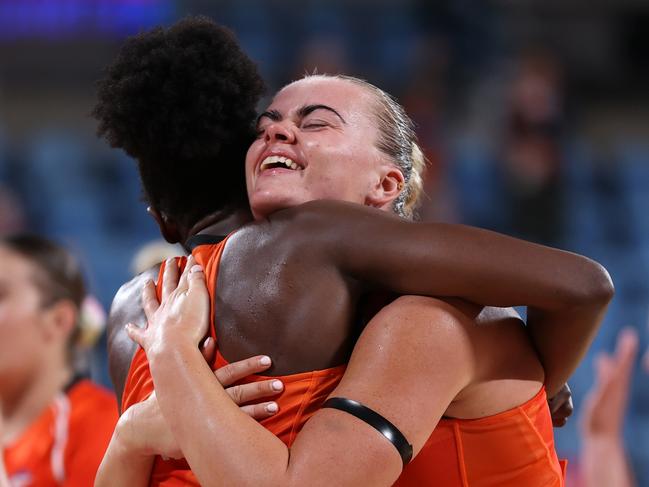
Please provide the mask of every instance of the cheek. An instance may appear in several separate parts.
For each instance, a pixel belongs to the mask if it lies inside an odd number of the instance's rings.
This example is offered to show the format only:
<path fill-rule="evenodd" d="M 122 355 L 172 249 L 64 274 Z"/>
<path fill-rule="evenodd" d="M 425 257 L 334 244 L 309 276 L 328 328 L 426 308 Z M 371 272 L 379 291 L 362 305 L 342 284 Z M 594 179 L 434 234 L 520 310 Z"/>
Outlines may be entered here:
<path fill-rule="evenodd" d="M 33 354 L 39 350 L 42 343 L 42 338 L 40 334 L 36 316 L 23 308 L 14 307 L 4 304 L 0 306 L 0 360 L 1 368 L 5 370 L 16 368 L 21 368 L 25 365 L 31 363 Z"/>

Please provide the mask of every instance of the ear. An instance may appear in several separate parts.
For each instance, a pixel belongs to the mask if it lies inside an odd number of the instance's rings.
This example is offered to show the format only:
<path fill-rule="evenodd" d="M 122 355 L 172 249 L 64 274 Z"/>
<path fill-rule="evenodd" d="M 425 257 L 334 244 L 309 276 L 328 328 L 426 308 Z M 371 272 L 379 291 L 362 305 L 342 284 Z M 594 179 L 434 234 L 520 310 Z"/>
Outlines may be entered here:
<path fill-rule="evenodd" d="M 386 165 L 379 174 L 379 179 L 366 198 L 365 205 L 383 209 L 390 206 L 403 190 L 405 184 L 405 180 L 403 174 L 400 169 L 393 165 Z"/>
<path fill-rule="evenodd" d="M 46 337 L 51 340 L 60 340 L 67 341 L 70 334 L 74 330 L 78 317 L 79 311 L 75 305 L 69 300 L 61 300 L 50 307 L 47 312 L 43 329 Z"/>
<path fill-rule="evenodd" d="M 147 207 L 147 211 L 155 220 L 159 228 L 161 234 L 166 241 L 173 244 L 181 242 L 180 232 L 177 225 L 174 220 L 170 219 L 166 214 L 157 210 L 155 207 L 150 206 Z"/>

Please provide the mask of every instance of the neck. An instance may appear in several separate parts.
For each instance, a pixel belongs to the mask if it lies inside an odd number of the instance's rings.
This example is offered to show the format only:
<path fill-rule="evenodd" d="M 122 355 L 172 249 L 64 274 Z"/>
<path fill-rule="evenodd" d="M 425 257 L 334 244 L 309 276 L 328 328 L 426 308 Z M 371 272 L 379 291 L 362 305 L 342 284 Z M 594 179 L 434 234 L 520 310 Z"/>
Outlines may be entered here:
<path fill-rule="evenodd" d="M 216 212 L 206 216 L 193 225 L 187 233 L 186 241 L 193 236 L 202 233 L 206 233 L 218 235 L 226 235 L 239 228 L 243 225 L 251 221 L 252 217 L 248 209 L 241 209 L 230 213 Z"/>
<path fill-rule="evenodd" d="M 29 380 L 6 387 L 0 392 L 1 408 L 3 429 L 2 434 L 2 443 L 9 443 L 13 441 L 31 424 L 39 417 L 59 391 L 61 391 L 72 378 L 72 370 L 67 364 L 65 356 L 61 356 L 59 360 L 43 360 L 45 366 L 36 371 Z"/>

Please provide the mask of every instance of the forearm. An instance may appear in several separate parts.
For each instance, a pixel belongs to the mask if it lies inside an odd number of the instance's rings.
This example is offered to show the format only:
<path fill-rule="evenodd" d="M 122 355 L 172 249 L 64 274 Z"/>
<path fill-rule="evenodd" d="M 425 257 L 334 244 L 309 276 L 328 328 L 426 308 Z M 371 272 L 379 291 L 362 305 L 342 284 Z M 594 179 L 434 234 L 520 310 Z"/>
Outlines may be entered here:
<path fill-rule="evenodd" d="M 174 346 L 152 355 L 150 365 L 160 408 L 186 459 L 202 485 L 255 485 L 282 486 L 290 484 L 287 477 L 289 454 L 287 447 L 275 436 L 241 411 L 215 379 L 212 372 L 195 346 L 183 346 L 181 341 L 173 340 Z M 192 404 L 192 413 L 187 415 L 187 404 Z"/>
<path fill-rule="evenodd" d="M 130 449 L 122 437 L 122 432 L 118 423 L 105 455 L 99 467 L 95 481 L 95 487 L 107 487 L 120 486 L 129 487 L 148 486 L 154 457 L 150 455 L 142 455 L 131 448 Z"/>
<path fill-rule="evenodd" d="M 567 381 L 583 358 L 597 333 L 598 326 L 605 314 L 606 307 L 601 308 L 595 306 L 563 311 L 547 312 L 533 308 L 528 308 L 527 319 L 529 332 L 545 371 L 545 384 L 549 398 L 557 393 L 563 385 Z"/>
<path fill-rule="evenodd" d="M 587 487 L 633 487 L 635 484 L 621 438 L 617 438 L 599 437 L 595 436 L 585 438 L 581 457 L 582 473 Z"/>
<path fill-rule="evenodd" d="M 561 311 L 578 307 L 598 305 L 603 307 L 610 299 L 612 291 L 609 276 L 599 264 L 579 255 L 539 245 L 481 229 L 461 225 L 401 223 L 392 230 L 400 229 L 405 238 L 384 240 L 373 252 L 368 245 L 361 255 L 348 255 L 344 257 L 355 260 L 345 263 L 350 269 L 358 271 L 362 279 L 373 278 L 403 294 L 423 294 L 441 297 L 458 297 L 483 305 L 502 307 L 525 305 L 549 311 Z M 380 275 L 372 275 L 372 271 L 379 271 L 373 263 L 383 257 Z M 372 262 L 362 260 L 371 258 Z"/>

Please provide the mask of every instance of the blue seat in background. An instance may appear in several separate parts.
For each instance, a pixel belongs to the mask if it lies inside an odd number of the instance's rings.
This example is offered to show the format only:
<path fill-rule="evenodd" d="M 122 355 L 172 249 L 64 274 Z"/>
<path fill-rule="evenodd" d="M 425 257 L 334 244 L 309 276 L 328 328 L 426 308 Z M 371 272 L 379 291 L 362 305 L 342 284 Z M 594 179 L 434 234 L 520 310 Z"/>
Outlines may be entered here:
<path fill-rule="evenodd" d="M 448 179 L 452 186 L 463 223 L 493 229 L 501 229 L 505 228 L 506 212 L 499 169 L 491 157 L 489 148 L 478 139 L 466 137 L 454 142 L 451 149 L 450 160 L 448 167 Z"/>
<path fill-rule="evenodd" d="M 637 244 L 644 246 L 649 245 L 649 144 L 629 143 L 620 144 L 617 150 L 617 159 L 624 191 L 623 195 L 629 209 L 629 213 L 624 222 L 634 230 L 634 234 Z"/>

